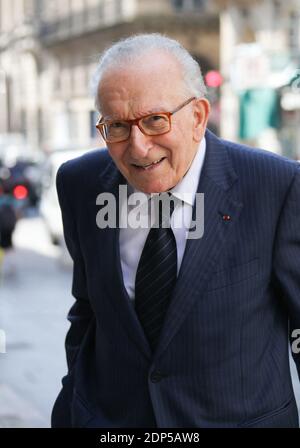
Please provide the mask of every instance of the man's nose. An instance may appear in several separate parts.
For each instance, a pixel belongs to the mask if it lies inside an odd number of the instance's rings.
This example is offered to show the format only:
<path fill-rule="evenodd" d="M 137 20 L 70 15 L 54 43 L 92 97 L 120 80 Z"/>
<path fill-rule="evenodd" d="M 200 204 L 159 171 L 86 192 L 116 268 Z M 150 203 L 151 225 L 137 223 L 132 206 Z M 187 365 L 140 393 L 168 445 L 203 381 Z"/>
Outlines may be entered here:
<path fill-rule="evenodd" d="M 132 157 L 136 159 L 142 158 L 146 156 L 147 156 L 149 150 L 151 145 L 150 139 L 151 137 L 144 134 L 141 131 L 137 125 L 132 125 L 131 132 L 129 140 L 129 150 Z"/>

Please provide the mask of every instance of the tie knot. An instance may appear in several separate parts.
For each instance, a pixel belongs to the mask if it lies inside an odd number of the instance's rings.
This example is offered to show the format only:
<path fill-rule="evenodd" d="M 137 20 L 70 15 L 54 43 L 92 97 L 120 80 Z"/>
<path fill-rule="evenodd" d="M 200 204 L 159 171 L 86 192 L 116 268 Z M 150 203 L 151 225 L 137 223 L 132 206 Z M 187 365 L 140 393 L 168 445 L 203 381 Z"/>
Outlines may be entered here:
<path fill-rule="evenodd" d="M 165 192 L 158 195 L 154 196 L 153 200 L 155 209 L 155 218 L 156 216 L 155 225 L 157 227 L 170 227 L 170 220 L 173 212 L 179 200 L 169 192 Z"/>

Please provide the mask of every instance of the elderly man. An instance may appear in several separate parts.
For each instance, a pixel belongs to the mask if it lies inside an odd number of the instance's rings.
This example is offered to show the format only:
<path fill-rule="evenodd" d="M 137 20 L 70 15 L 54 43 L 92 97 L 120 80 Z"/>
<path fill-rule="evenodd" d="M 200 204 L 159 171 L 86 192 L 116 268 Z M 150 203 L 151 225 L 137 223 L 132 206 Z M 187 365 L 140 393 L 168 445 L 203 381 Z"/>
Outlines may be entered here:
<path fill-rule="evenodd" d="M 155 34 L 134 36 L 115 44 L 102 55 L 96 75 L 96 102 L 100 115 L 97 126 L 108 148 L 94 151 L 63 165 L 58 172 L 57 185 L 67 245 L 74 262 L 72 293 L 76 300 L 68 316 L 71 323 L 66 339 L 68 370 L 52 413 L 52 427 L 297 427 L 298 419 L 289 366 L 288 339 L 299 371 L 300 285 L 300 175 L 297 163 L 269 153 L 221 140 L 206 129 L 210 109 L 199 66 L 177 41 Z M 166 214 L 161 207 L 147 208 L 150 226 L 120 225 L 124 214 L 124 195 L 119 195 L 121 187 L 127 189 L 127 199 L 134 194 L 144 194 L 138 207 L 128 200 L 127 214 L 137 218 L 140 206 L 168 197 L 173 204 Z M 191 230 L 191 222 L 199 224 L 203 217 L 204 229 L 195 236 Z M 121 210 L 116 219 L 101 219 L 104 208 L 107 214 Z M 118 207 L 107 207 L 108 197 L 109 193 L 115 200 Z M 205 202 L 198 200 L 202 193 Z"/>

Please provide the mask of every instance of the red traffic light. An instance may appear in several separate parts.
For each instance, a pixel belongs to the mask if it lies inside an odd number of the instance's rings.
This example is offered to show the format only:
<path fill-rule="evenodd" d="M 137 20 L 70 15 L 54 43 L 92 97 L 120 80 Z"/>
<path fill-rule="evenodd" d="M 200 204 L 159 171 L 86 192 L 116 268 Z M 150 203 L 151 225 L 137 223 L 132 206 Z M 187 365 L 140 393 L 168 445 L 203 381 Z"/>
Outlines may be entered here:
<path fill-rule="evenodd" d="M 222 76 L 221 75 L 218 71 L 213 70 L 206 72 L 205 79 L 206 85 L 209 87 L 218 87 L 222 84 L 223 80 Z"/>
<path fill-rule="evenodd" d="M 13 190 L 13 194 L 15 198 L 15 199 L 20 200 L 26 199 L 28 195 L 28 189 L 23 185 L 16 185 Z"/>

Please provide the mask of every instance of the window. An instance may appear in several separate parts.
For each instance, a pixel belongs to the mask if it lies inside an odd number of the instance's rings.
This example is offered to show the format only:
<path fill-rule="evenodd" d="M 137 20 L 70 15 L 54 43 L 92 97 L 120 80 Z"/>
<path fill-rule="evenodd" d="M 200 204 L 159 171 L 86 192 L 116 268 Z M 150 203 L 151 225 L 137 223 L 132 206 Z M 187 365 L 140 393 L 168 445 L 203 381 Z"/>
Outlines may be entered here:
<path fill-rule="evenodd" d="M 206 5 L 206 0 L 172 0 L 173 5 L 176 11 L 188 11 L 203 10 L 203 9 Z"/>
<path fill-rule="evenodd" d="M 183 8 L 183 6 L 184 0 L 173 0 L 173 4 L 175 9 L 178 10 L 182 10 Z"/>
<path fill-rule="evenodd" d="M 295 53 L 299 51 L 300 41 L 300 15 L 298 11 L 296 12 L 292 12 L 289 17 L 289 46 L 293 53 L 294 51 Z"/>

